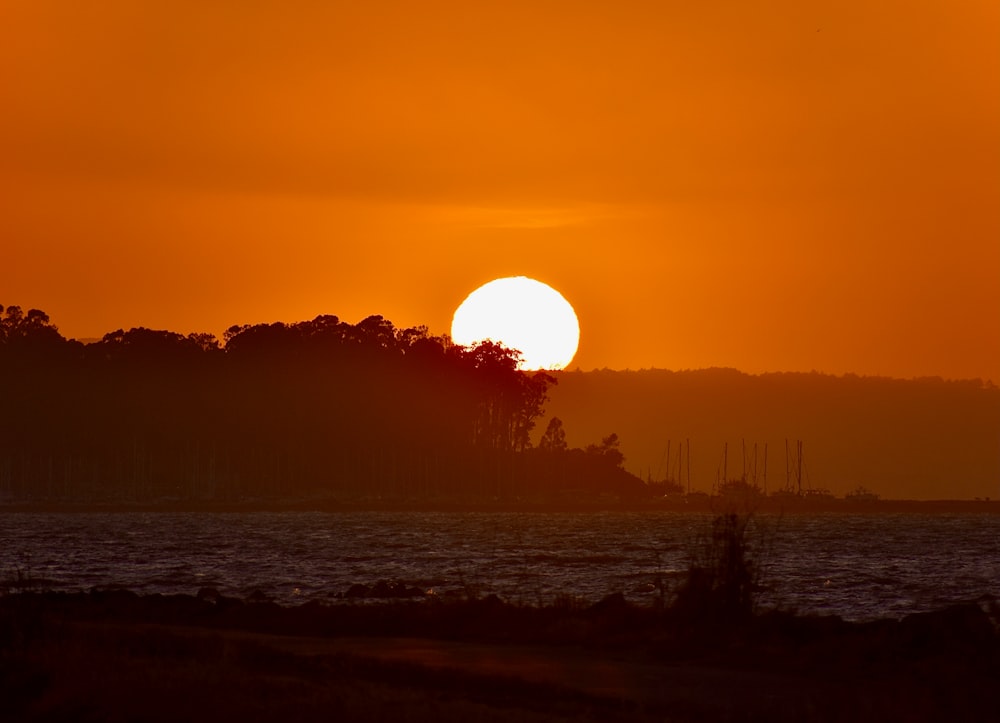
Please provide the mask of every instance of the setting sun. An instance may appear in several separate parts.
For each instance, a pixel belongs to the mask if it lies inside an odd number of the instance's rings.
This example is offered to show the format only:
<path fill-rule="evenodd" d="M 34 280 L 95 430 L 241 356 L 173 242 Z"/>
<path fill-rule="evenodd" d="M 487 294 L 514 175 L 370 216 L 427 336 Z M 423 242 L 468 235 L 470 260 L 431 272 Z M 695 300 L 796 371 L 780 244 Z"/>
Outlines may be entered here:
<path fill-rule="evenodd" d="M 149 1 L 0 0 L 0 639 L 31 643 L 0 646 L 0 710 L 49 719 L 138 720 L 407 719 L 414 721 L 602 719 L 996 721 L 1000 656 L 1000 1 L 567 2 L 435 0 Z"/>
<path fill-rule="evenodd" d="M 523 276 L 497 279 L 484 285 L 471 293 L 455 311 L 451 333 L 455 343 L 468 345 L 487 340 L 495 341 L 522 353 L 521 368 L 531 370 L 544 369 L 555 370 L 565 368 L 572 360 L 578 348 L 580 331 L 577 317 L 572 306 L 558 291 L 543 283 Z"/>

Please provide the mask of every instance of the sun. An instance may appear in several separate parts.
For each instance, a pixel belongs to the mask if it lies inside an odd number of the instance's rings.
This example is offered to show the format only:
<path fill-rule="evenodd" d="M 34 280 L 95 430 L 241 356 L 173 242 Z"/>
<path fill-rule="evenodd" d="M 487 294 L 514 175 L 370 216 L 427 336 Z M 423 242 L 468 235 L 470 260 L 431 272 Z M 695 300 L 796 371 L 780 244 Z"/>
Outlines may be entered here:
<path fill-rule="evenodd" d="M 495 279 L 473 291 L 455 311 L 450 332 L 454 342 L 466 346 L 489 340 L 521 352 L 520 368 L 527 370 L 556 370 L 565 368 L 572 360 L 578 350 L 580 330 L 578 318 L 572 306 L 559 292 L 542 282 L 522 276 Z"/>

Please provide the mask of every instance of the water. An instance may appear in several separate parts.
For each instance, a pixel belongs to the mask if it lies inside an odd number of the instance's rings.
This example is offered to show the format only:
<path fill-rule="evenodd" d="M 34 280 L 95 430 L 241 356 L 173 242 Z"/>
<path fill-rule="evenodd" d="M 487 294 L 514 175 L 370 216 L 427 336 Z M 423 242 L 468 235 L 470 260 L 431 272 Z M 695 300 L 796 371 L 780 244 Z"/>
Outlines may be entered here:
<path fill-rule="evenodd" d="M 284 605 L 315 599 L 337 603 L 351 584 L 397 581 L 442 595 L 495 594 L 513 603 L 540 604 L 567 595 L 593 602 L 616 591 L 635 601 L 652 600 L 657 579 L 673 584 L 681 578 L 693 551 L 710 528 L 711 517 L 705 514 L 656 512 L 552 513 L 365 512 L 361 513 L 257 512 L 249 513 L 136 513 L 0 514 L 0 579 L 16 578 L 18 569 L 56 590 L 85 590 L 97 587 L 125 587 L 140 593 L 195 593 L 202 587 L 214 587 L 224 594 L 245 597 L 257 589 Z M 1000 593 L 1000 515 L 830 514 L 786 517 L 758 515 L 750 534 L 763 569 L 761 604 L 858 620 L 901 616 Z"/>

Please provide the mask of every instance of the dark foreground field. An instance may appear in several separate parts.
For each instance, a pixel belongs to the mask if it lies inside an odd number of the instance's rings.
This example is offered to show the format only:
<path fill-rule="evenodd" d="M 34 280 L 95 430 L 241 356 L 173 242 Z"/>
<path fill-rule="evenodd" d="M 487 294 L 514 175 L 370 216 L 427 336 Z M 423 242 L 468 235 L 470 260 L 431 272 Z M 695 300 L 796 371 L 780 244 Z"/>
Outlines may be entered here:
<path fill-rule="evenodd" d="M 637 608 L 614 596 L 590 607 L 567 602 L 543 608 L 508 605 L 495 598 L 446 602 L 429 600 L 281 607 L 264 600 L 237 601 L 204 590 L 199 596 L 137 596 L 124 590 L 73 594 L 23 592 L 0 597 L 0 719 L 15 721 L 512 721 L 598 720 L 681 721 L 882 721 L 997 720 L 1000 659 L 996 606 L 991 600 L 894 621 L 853 624 L 836 619 L 769 613 L 738 621 L 718 620 L 694 610 Z"/>

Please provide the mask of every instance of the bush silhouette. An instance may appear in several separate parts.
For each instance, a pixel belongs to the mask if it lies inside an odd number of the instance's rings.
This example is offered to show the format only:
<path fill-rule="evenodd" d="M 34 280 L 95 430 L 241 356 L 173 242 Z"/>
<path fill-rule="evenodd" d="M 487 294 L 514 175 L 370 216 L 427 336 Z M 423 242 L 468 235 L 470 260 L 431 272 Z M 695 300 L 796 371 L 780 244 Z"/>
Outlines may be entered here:
<path fill-rule="evenodd" d="M 738 625 L 749 621 L 755 610 L 758 567 L 752 557 L 746 531 L 751 517 L 728 513 L 714 519 L 710 537 L 695 550 L 685 580 L 679 588 L 672 609 L 674 613 L 691 622 L 724 626 Z"/>

